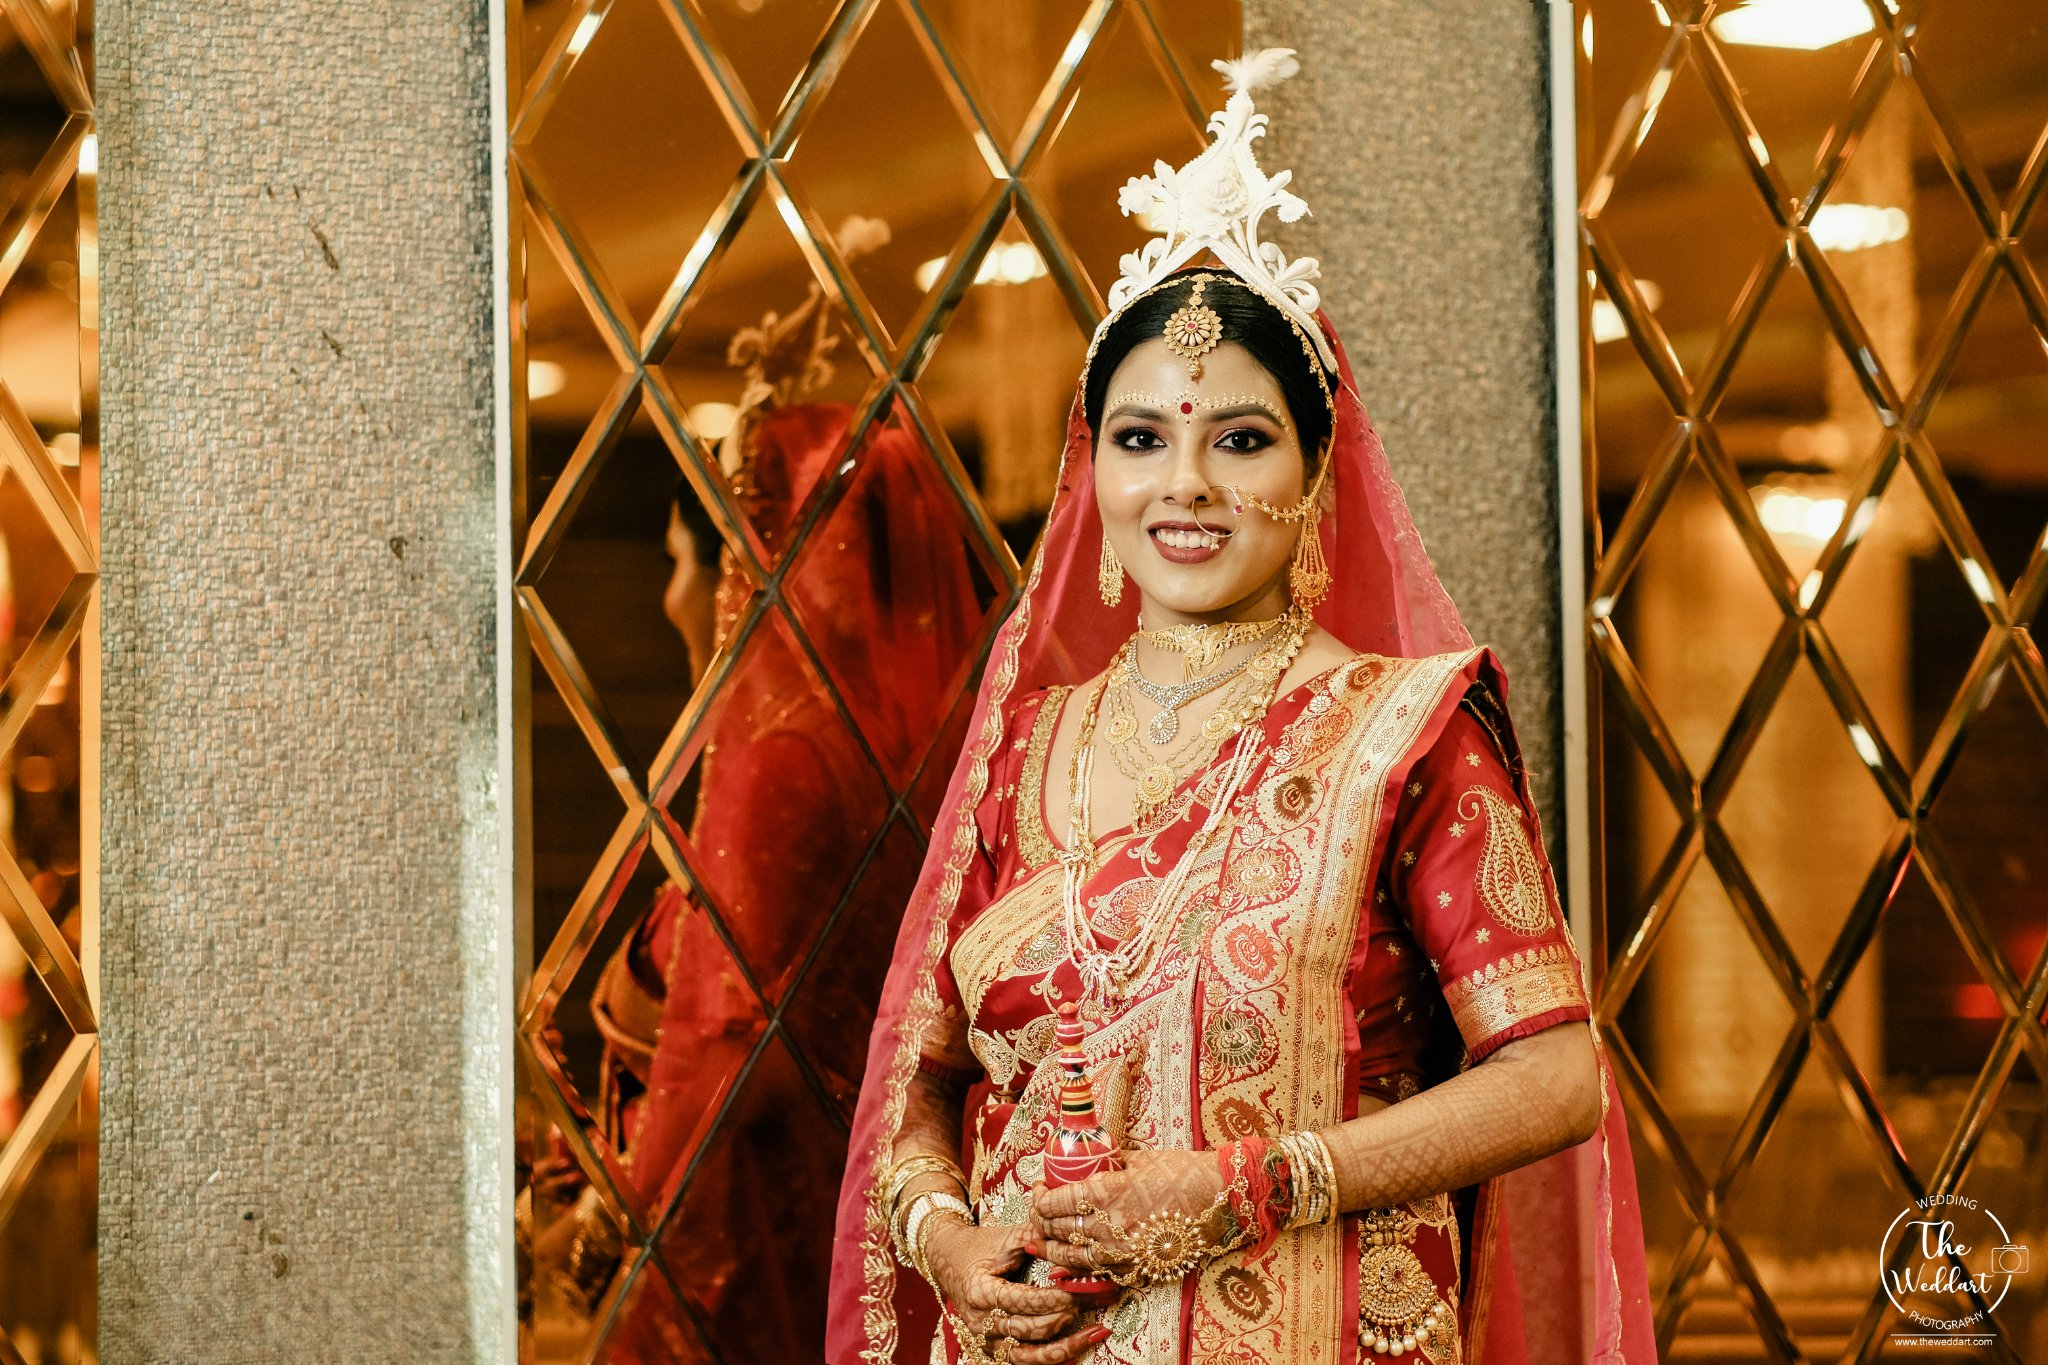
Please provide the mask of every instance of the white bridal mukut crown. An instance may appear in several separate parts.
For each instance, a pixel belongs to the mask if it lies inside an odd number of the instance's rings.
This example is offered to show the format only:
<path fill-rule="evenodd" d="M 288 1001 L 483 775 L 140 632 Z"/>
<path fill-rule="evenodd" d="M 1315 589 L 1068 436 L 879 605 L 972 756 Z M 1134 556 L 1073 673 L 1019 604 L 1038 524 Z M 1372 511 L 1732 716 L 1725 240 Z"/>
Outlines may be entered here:
<path fill-rule="evenodd" d="M 1131 178 L 1118 195 L 1122 213 L 1164 225 L 1164 233 L 1121 259 L 1121 276 L 1108 293 L 1109 312 L 1096 332 L 1096 342 L 1122 308 L 1207 251 L 1288 316 L 1312 342 L 1326 370 L 1336 368 L 1334 351 L 1314 319 L 1320 296 L 1313 282 L 1321 276 L 1317 258 L 1288 258 L 1277 244 L 1259 240 L 1259 221 L 1270 210 L 1284 223 L 1296 222 L 1309 212 L 1305 201 L 1290 191 L 1291 169 L 1268 176 L 1257 163 L 1253 145 L 1267 132 L 1268 116 L 1255 110 L 1252 95 L 1298 73 L 1299 63 L 1292 48 L 1268 48 L 1238 59 L 1213 62 L 1231 93 L 1224 109 L 1213 114 L 1207 125 L 1212 144 L 1177 170 L 1159 160 L 1150 175 Z"/>

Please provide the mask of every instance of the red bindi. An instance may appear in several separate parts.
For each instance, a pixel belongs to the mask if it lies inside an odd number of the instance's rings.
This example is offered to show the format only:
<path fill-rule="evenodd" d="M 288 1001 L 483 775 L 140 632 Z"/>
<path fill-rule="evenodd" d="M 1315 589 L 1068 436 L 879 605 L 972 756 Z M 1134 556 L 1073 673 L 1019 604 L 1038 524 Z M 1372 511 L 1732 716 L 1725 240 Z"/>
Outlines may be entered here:
<path fill-rule="evenodd" d="M 1192 403 L 1187 401 L 1183 401 L 1180 406 L 1180 410 L 1184 415 L 1192 413 L 1193 409 Z"/>

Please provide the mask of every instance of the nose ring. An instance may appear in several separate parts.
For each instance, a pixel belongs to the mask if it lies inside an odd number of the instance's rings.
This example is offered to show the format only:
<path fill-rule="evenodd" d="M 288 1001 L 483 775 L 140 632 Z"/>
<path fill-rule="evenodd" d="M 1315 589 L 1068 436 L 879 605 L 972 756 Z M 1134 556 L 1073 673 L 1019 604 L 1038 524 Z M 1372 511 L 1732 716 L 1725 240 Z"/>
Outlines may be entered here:
<path fill-rule="evenodd" d="M 1233 536 L 1237 528 L 1235 524 L 1226 529 L 1214 528 L 1204 521 L 1199 504 L 1189 506 L 1189 514 L 1204 533 L 1218 540 L 1226 540 Z M 1242 499 L 1235 488 L 1229 486 L 1213 485 L 1204 492 L 1218 491 L 1229 494 L 1229 505 L 1234 516 L 1241 520 L 1244 511 Z"/>

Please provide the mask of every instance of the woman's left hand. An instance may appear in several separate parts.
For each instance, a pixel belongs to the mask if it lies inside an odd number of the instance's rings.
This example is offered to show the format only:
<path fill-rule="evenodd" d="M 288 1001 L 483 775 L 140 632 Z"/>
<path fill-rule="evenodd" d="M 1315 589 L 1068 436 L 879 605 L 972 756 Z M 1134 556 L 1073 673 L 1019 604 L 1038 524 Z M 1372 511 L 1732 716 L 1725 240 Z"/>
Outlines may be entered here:
<path fill-rule="evenodd" d="M 1142 1227 L 1149 1220 L 1177 1215 L 1195 1229 L 1206 1256 L 1221 1250 L 1227 1213 L 1217 1199 L 1224 1186 L 1214 1152 L 1142 1150 L 1124 1152 L 1125 1168 L 1053 1190 L 1041 1184 L 1033 1189 L 1032 1223 L 1042 1241 L 1046 1259 L 1076 1271 L 1102 1271 L 1127 1275 L 1135 1270 L 1148 1279 L 1157 1269 L 1148 1261 Z"/>

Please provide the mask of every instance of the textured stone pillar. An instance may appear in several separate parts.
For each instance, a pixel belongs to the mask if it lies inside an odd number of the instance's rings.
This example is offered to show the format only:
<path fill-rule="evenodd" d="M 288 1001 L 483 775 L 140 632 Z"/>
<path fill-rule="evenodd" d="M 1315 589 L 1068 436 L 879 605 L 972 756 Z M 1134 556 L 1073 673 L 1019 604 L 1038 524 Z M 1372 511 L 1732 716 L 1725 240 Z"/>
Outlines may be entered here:
<path fill-rule="evenodd" d="M 483 0 L 351 6 L 275 0 L 103 0 L 98 8 L 104 407 L 104 1094 L 100 1261 L 104 1360 L 126 1362 L 509 1361 L 508 986 L 498 867 L 488 10 Z"/>
<path fill-rule="evenodd" d="M 1291 166 L 1314 217 L 1286 231 L 1288 247 L 1321 257 L 1325 305 L 1346 341 L 1362 392 L 1431 554 L 1476 640 L 1500 651 L 1510 671 L 1515 716 L 1554 858 L 1562 865 L 1558 578 L 1547 27 L 1546 7 L 1531 0 L 1246 0 L 1248 47 L 1289 46 L 1302 53 L 1303 72 L 1269 98 L 1275 122 L 1261 156 L 1268 167 Z"/>

